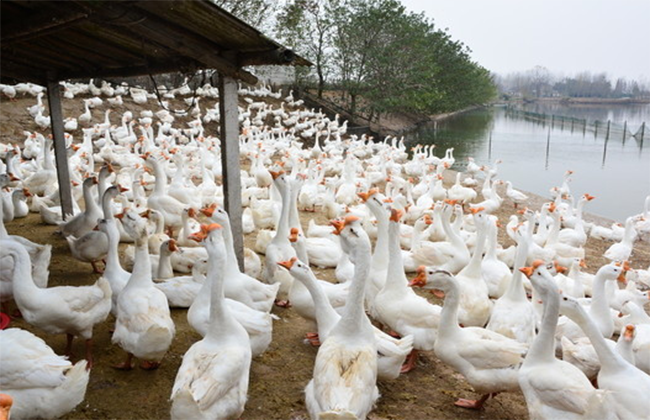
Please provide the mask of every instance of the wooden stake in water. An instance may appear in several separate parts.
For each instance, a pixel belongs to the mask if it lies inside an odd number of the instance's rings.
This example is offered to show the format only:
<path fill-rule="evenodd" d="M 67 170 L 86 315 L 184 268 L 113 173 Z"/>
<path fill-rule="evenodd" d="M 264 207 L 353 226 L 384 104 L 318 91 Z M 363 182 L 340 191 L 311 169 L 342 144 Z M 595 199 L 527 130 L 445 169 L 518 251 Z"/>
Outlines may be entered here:
<path fill-rule="evenodd" d="M 609 137 L 610 131 L 611 120 L 608 120 L 606 136 L 606 141 Z"/>
<path fill-rule="evenodd" d="M 491 163 L 491 154 L 492 136 L 492 131 L 490 131 L 489 138 L 488 158 L 488 162 L 489 160 Z"/>
<path fill-rule="evenodd" d="M 583 138 L 586 134 L 586 128 L 587 122 L 586 117 L 583 121 Z"/>
<path fill-rule="evenodd" d="M 595 122 L 595 129 L 594 138 L 597 138 L 598 126 L 599 121 L 597 119 Z"/>
<path fill-rule="evenodd" d="M 623 139 L 623 144 L 625 144 L 627 127 L 627 121 L 624 122 Z"/>
<path fill-rule="evenodd" d="M 549 129 L 547 137 L 546 151 L 545 164 L 545 169 L 548 170 L 549 159 L 550 145 L 550 136 L 551 130 Z"/>

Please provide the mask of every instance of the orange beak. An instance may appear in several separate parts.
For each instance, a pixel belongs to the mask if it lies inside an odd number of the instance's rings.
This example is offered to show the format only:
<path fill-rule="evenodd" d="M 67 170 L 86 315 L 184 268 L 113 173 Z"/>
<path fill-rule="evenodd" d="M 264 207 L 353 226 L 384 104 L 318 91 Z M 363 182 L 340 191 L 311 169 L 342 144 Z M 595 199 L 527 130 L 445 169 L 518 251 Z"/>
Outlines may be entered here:
<path fill-rule="evenodd" d="M 587 268 L 587 265 L 585 260 L 583 259 L 581 259 L 579 265 L 579 266 L 583 268 Z"/>
<path fill-rule="evenodd" d="M 556 208 L 556 207 L 555 203 L 552 202 L 549 206 L 549 212 L 554 212 Z"/>
<path fill-rule="evenodd" d="M 334 229 L 333 234 L 338 235 L 340 234 L 343 229 L 345 225 L 345 224 L 343 221 L 339 220 L 332 220 L 328 223 L 335 228 Z"/>
<path fill-rule="evenodd" d="M 595 196 L 592 196 L 588 194 L 585 194 L 585 198 L 589 201 L 590 201 L 596 198 Z"/>
<path fill-rule="evenodd" d="M 409 283 L 410 288 L 411 287 L 424 287 L 427 283 L 426 271 L 426 267 L 422 265 L 417 268 L 416 273 L 417 273 L 416 277 L 412 279 Z"/>
<path fill-rule="evenodd" d="M 559 264 L 558 262 L 554 262 L 554 264 L 555 268 L 558 273 L 565 273 L 567 270 L 567 268 L 560 265 Z"/>
<path fill-rule="evenodd" d="M 483 207 L 478 207 L 476 208 L 470 208 L 470 212 L 473 214 L 476 214 L 486 209 Z"/>
<path fill-rule="evenodd" d="M 124 192 L 129 191 L 129 188 L 124 187 L 120 185 L 118 185 L 118 191 L 120 192 Z"/>
<path fill-rule="evenodd" d="M 395 208 L 391 209 L 391 215 L 389 219 L 391 221 L 393 221 L 399 223 L 403 214 L 403 211 L 399 209 L 393 209 Z"/>
<path fill-rule="evenodd" d="M 357 195 L 364 203 L 369 199 L 370 195 L 370 193 L 368 192 L 361 192 L 357 193 Z"/>
<path fill-rule="evenodd" d="M 145 218 L 149 218 L 150 216 L 151 211 L 149 209 L 144 212 L 140 214 L 140 216 Z"/>
<path fill-rule="evenodd" d="M 109 173 L 114 173 L 115 171 L 114 167 L 113 166 L 109 161 L 107 164 L 107 166 Z"/>
<path fill-rule="evenodd" d="M 344 225 L 348 225 L 356 221 L 360 220 L 359 217 L 353 215 L 349 215 L 344 218 Z"/>
<path fill-rule="evenodd" d="M 204 224 L 201 225 L 201 230 L 188 236 L 189 239 L 199 242 L 203 241 L 207 237 L 210 232 L 216 229 L 220 229 L 223 227 L 222 226 L 216 223 L 212 223 L 208 225 Z"/>
<path fill-rule="evenodd" d="M 172 238 L 173 239 L 169 239 L 169 241 L 168 248 L 170 252 L 174 252 L 179 250 L 178 246 L 176 244 L 176 240 Z"/>
<path fill-rule="evenodd" d="M 197 213 L 195 212 L 197 211 L 192 208 L 189 208 L 188 212 L 188 216 L 193 217 L 195 217 Z"/>
<path fill-rule="evenodd" d="M 201 209 L 200 212 L 204 214 L 205 216 L 210 217 L 212 216 L 217 207 L 217 203 L 213 203 L 209 206 Z"/>
<path fill-rule="evenodd" d="M 297 259 L 298 258 L 294 257 L 289 260 L 277 262 L 277 264 L 283 267 L 288 270 L 290 270 Z"/>
<path fill-rule="evenodd" d="M 624 339 L 629 342 L 630 341 L 634 339 L 635 327 L 634 325 L 626 325 L 625 330 L 623 334 Z"/>
<path fill-rule="evenodd" d="M 526 277 L 530 277 L 533 273 L 534 272 L 534 268 L 529 266 L 527 267 L 523 267 L 518 270 L 523 273 Z"/>
<path fill-rule="evenodd" d="M 295 228 L 291 228 L 289 238 L 290 242 L 294 243 L 298 241 L 299 229 L 294 227 Z"/>
<path fill-rule="evenodd" d="M 433 221 L 430 215 L 426 214 L 425 216 L 424 214 L 424 221 L 426 225 L 430 225 L 434 222 Z"/>
<path fill-rule="evenodd" d="M 31 197 L 32 195 L 28 188 L 23 188 L 23 194 L 27 197 Z"/>
<path fill-rule="evenodd" d="M 456 205 L 458 201 L 458 200 L 445 199 L 444 202 L 452 206 Z"/>
<path fill-rule="evenodd" d="M 269 172 L 274 180 L 278 178 L 278 177 L 286 172 L 283 171 L 270 171 L 269 169 Z"/>

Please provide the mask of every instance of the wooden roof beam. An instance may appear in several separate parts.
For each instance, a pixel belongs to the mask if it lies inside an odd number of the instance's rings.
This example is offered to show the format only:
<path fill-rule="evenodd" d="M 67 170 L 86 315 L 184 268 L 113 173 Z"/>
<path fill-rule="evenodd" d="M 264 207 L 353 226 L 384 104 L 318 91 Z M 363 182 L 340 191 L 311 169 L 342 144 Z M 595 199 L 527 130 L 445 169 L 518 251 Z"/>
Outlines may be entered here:
<path fill-rule="evenodd" d="M 4 45 L 25 41 L 31 39 L 40 37 L 50 33 L 58 31 L 75 24 L 87 18 L 88 14 L 84 12 L 72 12 L 65 8 L 61 11 L 54 12 L 50 11 L 44 12 L 30 18 L 28 22 L 21 21 L 15 22 L 9 25 L 3 25 L 1 32 L 2 34 L 2 41 Z"/>
<path fill-rule="evenodd" d="M 193 59 L 207 67 L 216 69 L 221 73 L 254 85 L 258 80 L 254 75 L 240 68 L 237 64 L 219 56 L 220 51 L 218 47 L 203 38 L 190 34 L 183 29 L 178 27 L 171 22 L 162 21 L 158 18 L 144 11 L 127 10 L 119 7 L 119 3 L 109 4 L 110 10 L 100 9 L 95 12 L 99 14 L 106 13 L 110 16 L 118 12 L 123 19 L 130 21 L 139 21 L 139 25 L 132 25 L 127 28 L 120 27 L 121 31 L 127 30 L 162 45 L 180 54 Z M 93 19 L 94 24 L 101 24 L 100 19 Z M 106 29 L 112 26 L 106 24 Z"/>
<path fill-rule="evenodd" d="M 117 78 L 136 76 L 174 72 L 174 71 L 191 72 L 196 71 L 199 67 L 196 62 L 190 61 L 181 62 L 175 61 L 167 61 L 164 63 L 155 63 L 145 66 L 140 65 L 136 66 L 115 68 L 105 68 L 95 69 L 90 73 L 87 71 L 61 71 L 59 74 L 60 80 L 84 78 L 92 76 L 96 78 L 119 77 Z"/>

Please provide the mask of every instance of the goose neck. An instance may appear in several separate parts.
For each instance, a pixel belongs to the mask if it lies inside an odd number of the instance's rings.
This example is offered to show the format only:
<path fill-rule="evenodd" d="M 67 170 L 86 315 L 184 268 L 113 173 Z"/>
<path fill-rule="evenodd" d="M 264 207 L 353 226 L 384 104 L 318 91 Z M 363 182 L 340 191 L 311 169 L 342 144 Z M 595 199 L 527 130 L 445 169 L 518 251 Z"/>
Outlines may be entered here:
<path fill-rule="evenodd" d="M 576 305 L 575 312 L 568 314 L 569 318 L 573 320 L 583 331 L 589 339 L 595 350 L 601 363 L 601 371 L 608 371 L 617 370 L 624 367 L 626 363 L 618 352 L 608 345 L 600 330 L 594 321 L 580 305 Z"/>
<path fill-rule="evenodd" d="M 108 238 L 108 242 L 109 244 L 107 256 L 105 273 L 110 276 L 110 273 L 114 273 L 120 271 L 124 271 L 121 266 L 119 260 L 118 241 L 119 243 L 119 232 L 116 225 L 114 220 L 107 220 L 107 226 L 108 228 L 106 233 Z"/>
<path fill-rule="evenodd" d="M 406 290 L 407 282 L 404 272 L 404 267 L 402 258 L 402 254 L 400 246 L 400 222 L 389 222 L 389 232 L 388 255 L 389 253 L 387 278 L 384 287 L 385 290 L 389 290 L 393 293 Z"/>
<path fill-rule="evenodd" d="M 291 197 L 288 188 L 277 188 L 281 195 L 282 207 L 280 217 L 277 228 L 275 238 L 279 238 L 283 241 L 288 241 L 289 231 L 290 204 Z"/>
<path fill-rule="evenodd" d="M 211 246 L 207 246 L 209 258 L 208 263 L 208 269 L 206 281 L 211 281 L 210 292 L 210 321 L 206 335 L 206 337 L 216 338 L 231 331 L 238 323 L 227 310 L 224 293 L 225 249 L 220 251 Z"/>
<path fill-rule="evenodd" d="M 31 271 L 31 261 L 29 255 L 23 246 L 11 240 L 3 240 L 1 246 L 14 261 L 13 276 L 14 276 L 13 289 L 16 300 L 21 302 L 31 300 L 40 293 L 40 289 L 34 283 Z"/>
<path fill-rule="evenodd" d="M 356 255 L 355 262 L 354 275 L 345 306 L 343 315 L 338 325 L 343 334 L 355 336 L 360 332 L 365 323 L 364 300 L 366 284 L 370 270 L 370 254 L 369 249 L 355 249 Z"/>
<path fill-rule="evenodd" d="M 474 277 L 480 274 L 481 268 L 481 264 L 483 257 L 483 252 L 485 245 L 486 233 L 486 229 L 485 222 L 477 220 L 476 226 L 478 230 L 476 243 L 473 254 L 469 263 L 462 271 L 466 274 L 470 274 L 470 276 Z"/>
<path fill-rule="evenodd" d="M 130 279 L 128 285 L 132 287 L 145 287 L 152 284 L 151 271 L 151 263 L 148 248 L 148 239 L 146 236 L 137 239 L 135 245 L 135 261 Z"/>
<path fill-rule="evenodd" d="M 455 280 L 451 280 L 448 284 L 444 291 L 445 295 L 444 303 L 442 309 L 438 332 L 438 337 L 443 339 L 448 337 L 452 337 L 460 331 L 460 327 L 458 323 L 458 313 L 460 301 L 460 289 L 458 284 Z"/>
<path fill-rule="evenodd" d="M 543 301 L 543 311 L 541 325 L 540 329 L 527 354 L 524 364 L 533 362 L 551 362 L 555 360 L 555 334 L 559 312 L 559 293 L 547 290 L 542 297 Z"/>

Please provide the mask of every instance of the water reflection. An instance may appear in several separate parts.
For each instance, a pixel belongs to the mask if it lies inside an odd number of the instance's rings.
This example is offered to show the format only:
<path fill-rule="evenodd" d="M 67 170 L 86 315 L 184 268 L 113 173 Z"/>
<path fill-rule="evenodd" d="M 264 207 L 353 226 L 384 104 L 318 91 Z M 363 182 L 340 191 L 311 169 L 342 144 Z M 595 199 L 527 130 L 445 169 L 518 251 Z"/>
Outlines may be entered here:
<path fill-rule="evenodd" d="M 503 161 L 499 168 L 499 177 L 513 181 L 515 187 L 546 196 L 550 188 L 561 183 L 562 174 L 569 169 L 575 171 L 572 189 L 574 196 L 588 192 L 600 198 L 590 203 L 588 211 L 618 220 L 622 220 L 629 215 L 641 212 L 645 196 L 650 194 L 650 149 L 643 144 L 649 140 L 639 137 L 632 137 L 631 127 L 640 126 L 642 121 L 650 122 L 650 106 L 618 106 L 608 110 L 603 107 L 566 107 L 566 113 L 562 114 L 563 108 L 557 106 L 548 108 L 538 107 L 534 111 L 558 116 L 544 120 L 524 118 L 518 113 L 507 112 L 503 107 L 475 111 L 438 123 L 436 127 L 423 127 L 407 136 L 409 144 L 436 144 L 435 155 L 442 156 L 447 148 L 454 147 L 455 169 L 465 169 L 467 157 L 472 156 L 479 165 L 486 164 L 492 165 L 497 158 Z M 598 119 L 616 116 L 624 120 L 611 120 L 609 134 L 607 136 L 607 122 Z M 572 114 L 576 120 L 564 118 Z M 599 121 L 598 126 L 594 128 L 593 121 Z M 581 122 L 581 118 L 593 124 Z"/>

